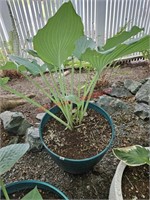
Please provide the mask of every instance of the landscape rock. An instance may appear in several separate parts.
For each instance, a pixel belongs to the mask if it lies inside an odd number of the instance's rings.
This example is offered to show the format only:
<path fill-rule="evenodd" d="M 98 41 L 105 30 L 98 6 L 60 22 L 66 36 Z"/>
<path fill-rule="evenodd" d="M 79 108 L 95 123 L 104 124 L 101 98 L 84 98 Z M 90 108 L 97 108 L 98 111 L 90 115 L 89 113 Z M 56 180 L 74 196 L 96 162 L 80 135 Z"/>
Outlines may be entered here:
<path fill-rule="evenodd" d="M 140 83 L 140 82 L 129 79 L 126 79 L 124 82 L 124 87 L 129 90 L 132 94 L 136 94 L 136 93 L 142 85 L 142 83 Z"/>
<path fill-rule="evenodd" d="M 11 133 L 17 135 L 25 135 L 27 128 L 31 126 L 27 120 L 26 120 L 24 116 L 21 112 L 16 112 L 6 111 L 0 114 L 0 119 L 2 120 L 4 128 L 8 133 Z"/>
<path fill-rule="evenodd" d="M 30 149 L 39 150 L 41 150 L 43 146 L 40 139 L 39 133 L 39 129 L 32 126 L 33 127 L 31 127 L 27 129 L 25 141 L 29 143 L 30 145 Z"/>
<path fill-rule="evenodd" d="M 149 80 L 150 80 L 150 77 L 146 77 L 148 78 L 142 79 L 141 78 L 140 83 L 144 84 L 146 82 Z"/>
<path fill-rule="evenodd" d="M 108 91 L 108 94 L 106 91 L 105 93 L 112 97 L 120 97 L 118 98 L 123 97 L 132 97 L 133 95 L 123 86 L 119 86 L 115 87 L 112 87 L 111 90 Z"/>
<path fill-rule="evenodd" d="M 142 102 L 150 105 L 150 80 L 149 78 L 146 82 L 146 83 L 143 84 L 136 94 L 135 97 L 138 102 Z"/>
<path fill-rule="evenodd" d="M 43 116 L 44 118 L 45 113 L 38 113 L 36 117 L 36 119 L 42 120 Z"/>
<path fill-rule="evenodd" d="M 105 110 L 110 114 L 114 114 L 117 111 L 128 110 L 129 108 L 129 106 L 127 104 L 120 100 L 113 97 L 108 96 L 106 95 L 102 95 L 104 96 L 100 96 L 99 99 L 96 104 L 101 107 Z"/>
<path fill-rule="evenodd" d="M 143 103 L 138 103 L 140 104 L 136 104 L 135 107 L 134 114 L 135 114 L 141 118 L 142 120 L 149 119 L 150 119 L 150 105 L 145 104 Z"/>
<path fill-rule="evenodd" d="M 17 132 L 18 132 L 18 135 L 25 135 L 26 134 L 26 130 L 30 127 L 31 127 L 31 125 L 28 121 L 24 119 L 20 125 Z"/>

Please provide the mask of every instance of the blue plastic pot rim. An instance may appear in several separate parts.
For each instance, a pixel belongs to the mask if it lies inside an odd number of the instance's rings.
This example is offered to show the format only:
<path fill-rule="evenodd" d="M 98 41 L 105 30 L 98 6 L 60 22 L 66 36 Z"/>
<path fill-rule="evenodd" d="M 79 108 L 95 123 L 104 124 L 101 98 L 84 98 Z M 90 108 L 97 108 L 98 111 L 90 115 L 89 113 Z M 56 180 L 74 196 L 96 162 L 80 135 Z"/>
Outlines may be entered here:
<path fill-rule="evenodd" d="M 106 115 L 108 119 L 106 119 L 106 117 L 102 114 L 104 117 L 108 122 L 110 126 L 112 131 L 112 135 L 110 140 L 106 147 L 101 151 L 97 154 L 91 157 L 82 159 L 73 159 L 60 156 L 52 151 L 50 149 L 44 142 L 42 136 L 42 134 L 40 134 L 40 137 L 43 145 L 47 150 L 49 152 L 61 160 L 66 161 L 79 162 L 83 162 L 87 161 L 92 160 L 98 157 L 102 154 L 104 153 L 110 148 L 115 136 L 115 130 L 113 122 L 111 117 L 103 108 L 99 107 L 95 104 L 92 104 L 95 106 L 99 108 Z M 48 114 L 46 112 L 43 118 Z M 40 131 L 41 129 L 41 123 L 40 125 Z M 91 104 L 93 103 L 88 103 Z M 108 120 L 109 118 L 109 122 Z"/>
<path fill-rule="evenodd" d="M 10 186 L 9 187 L 14 185 L 17 184 L 15 185 L 24 184 L 28 184 L 29 183 L 30 184 L 31 183 L 44 185 L 50 188 L 55 191 L 66 200 L 69 200 L 65 195 L 64 193 L 59 190 L 59 189 L 47 182 L 45 182 L 37 180 L 20 180 L 22 181 L 17 181 L 10 183 L 6 184 L 6 187 Z"/>

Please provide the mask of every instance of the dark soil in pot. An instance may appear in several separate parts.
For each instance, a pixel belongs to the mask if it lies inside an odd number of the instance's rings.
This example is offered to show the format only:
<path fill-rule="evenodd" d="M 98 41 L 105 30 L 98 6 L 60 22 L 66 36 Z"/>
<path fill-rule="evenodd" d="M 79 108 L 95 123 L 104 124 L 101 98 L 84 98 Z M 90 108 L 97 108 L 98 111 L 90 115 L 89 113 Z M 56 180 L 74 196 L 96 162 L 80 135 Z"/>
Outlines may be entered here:
<path fill-rule="evenodd" d="M 122 188 L 123 198 L 126 199 L 144 199 L 148 200 L 149 198 L 149 174 L 150 176 L 149 167 L 148 165 L 141 165 L 143 166 L 133 167 L 126 167 L 124 172 L 123 175 L 122 184 Z"/>
<path fill-rule="evenodd" d="M 46 190 L 38 189 L 38 190 L 40 193 L 43 199 L 60 199 L 60 197 L 56 194 L 52 192 Z M 9 195 L 10 199 L 14 200 L 15 198 L 15 200 L 19 200 L 23 198 L 26 194 L 30 192 L 32 189 L 26 189 L 19 191 L 15 193 L 13 193 Z M 1 199 L 4 200 L 6 199 Z"/>
<path fill-rule="evenodd" d="M 81 124 L 74 127 L 74 128 L 71 132 L 69 129 L 65 129 L 63 125 L 62 125 L 54 119 L 49 120 L 45 127 L 45 129 L 43 135 L 44 141 L 49 148 L 55 153 L 59 155 L 67 158 L 78 159 L 82 159 L 94 156 L 100 152 L 108 145 L 111 138 L 111 128 L 108 122 L 103 116 L 91 109 L 89 109 Z M 59 117 L 64 118 L 63 114 L 59 113 Z"/>

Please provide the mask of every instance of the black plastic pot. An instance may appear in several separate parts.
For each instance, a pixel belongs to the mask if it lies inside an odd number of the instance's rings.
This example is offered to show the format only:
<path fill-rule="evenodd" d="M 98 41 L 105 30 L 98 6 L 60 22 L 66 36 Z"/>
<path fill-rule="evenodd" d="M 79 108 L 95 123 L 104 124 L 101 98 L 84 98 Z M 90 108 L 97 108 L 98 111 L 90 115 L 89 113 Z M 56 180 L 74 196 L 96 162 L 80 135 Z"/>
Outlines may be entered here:
<path fill-rule="evenodd" d="M 6 187 L 8 194 L 9 195 L 13 193 L 16 193 L 22 190 L 30 189 L 32 190 L 36 185 L 38 189 L 43 189 L 41 190 L 49 191 L 57 195 L 58 197 L 58 199 L 62 199 L 69 200 L 60 190 L 48 183 L 34 180 L 23 180 L 25 181 L 20 181 L 11 183 L 6 185 Z M 2 196 L 3 198 L 3 194 L 0 187 L 0 193 Z"/>
<path fill-rule="evenodd" d="M 42 134 L 44 127 L 48 121 L 52 118 L 49 114 L 46 113 L 43 118 L 41 122 L 39 130 L 42 143 L 47 150 L 50 154 L 53 160 L 62 168 L 66 171 L 70 173 L 77 174 L 81 174 L 87 172 L 96 164 L 100 161 L 109 149 L 110 148 L 115 136 L 115 132 L 113 123 L 111 118 L 108 113 L 101 108 L 96 105 L 92 103 L 89 103 L 88 108 L 90 108 L 94 110 L 104 117 L 108 122 L 111 128 L 112 132 L 111 138 L 108 145 L 100 152 L 96 155 L 89 158 L 83 159 L 71 159 L 62 157 L 50 150 L 44 142 Z M 58 106 L 56 106 L 49 110 L 54 114 L 60 112 L 60 110 Z"/>

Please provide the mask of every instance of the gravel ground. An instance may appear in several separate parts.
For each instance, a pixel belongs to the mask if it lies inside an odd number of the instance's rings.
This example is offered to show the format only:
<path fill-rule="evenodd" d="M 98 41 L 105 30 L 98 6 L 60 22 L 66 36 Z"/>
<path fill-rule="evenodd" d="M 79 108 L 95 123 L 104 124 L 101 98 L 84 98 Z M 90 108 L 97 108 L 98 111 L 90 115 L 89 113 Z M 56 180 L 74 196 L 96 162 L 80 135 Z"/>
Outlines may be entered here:
<path fill-rule="evenodd" d="M 117 165 L 119 161 L 114 157 L 111 150 L 109 150 L 105 157 L 92 169 L 89 173 L 81 175 L 75 175 L 69 174 L 65 172 L 56 165 L 51 159 L 48 153 L 44 149 L 41 151 L 28 152 L 23 158 L 19 160 L 11 170 L 3 176 L 4 180 L 8 183 L 17 180 L 34 179 L 48 182 L 59 188 L 61 190 L 71 199 L 108 199 L 109 190 L 111 181 L 115 171 Z M 148 121 L 143 121 L 133 114 L 132 106 L 134 103 L 134 101 L 128 102 L 131 104 L 131 108 L 128 113 L 118 112 L 111 116 L 115 125 L 116 132 L 116 136 L 115 141 L 113 145 L 115 147 L 126 146 L 135 144 L 139 144 L 145 146 L 149 146 L 148 140 L 149 136 Z M 142 62 L 139 64 L 132 64 L 123 66 L 117 70 L 107 71 L 106 78 L 110 84 L 124 79 L 129 78 L 136 80 L 143 79 L 150 76 L 150 72 L 148 64 Z M 29 121 L 31 123 L 34 125 L 39 121 L 34 118 L 39 111 L 31 105 L 27 103 L 25 105 L 16 107 L 13 111 L 19 111 L 23 113 Z M 31 92 L 37 94 L 37 91 L 29 85 L 29 84 L 26 80 L 22 79 L 17 80 L 13 79 L 9 84 L 18 89 L 25 92 L 26 94 Z M 2 146 L 5 146 L 9 140 L 7 135 L 1 127 L 1 143 L 3 140 Z M 47 99 L 41 98 L 41 96 L 36 95 L 36 99 L 40 101 L 43 104 L 49 103 Z M 33 78 L 41 83 L 40 77 Z M 83 82 L 86 74 L 82 76 Z M 70 75 L 67 75 L 67 82 Z M 6 92 L 2 91 L 2 94 L 6 94 Z M 69 82 L 68 85 L 69 88 Z"/>

